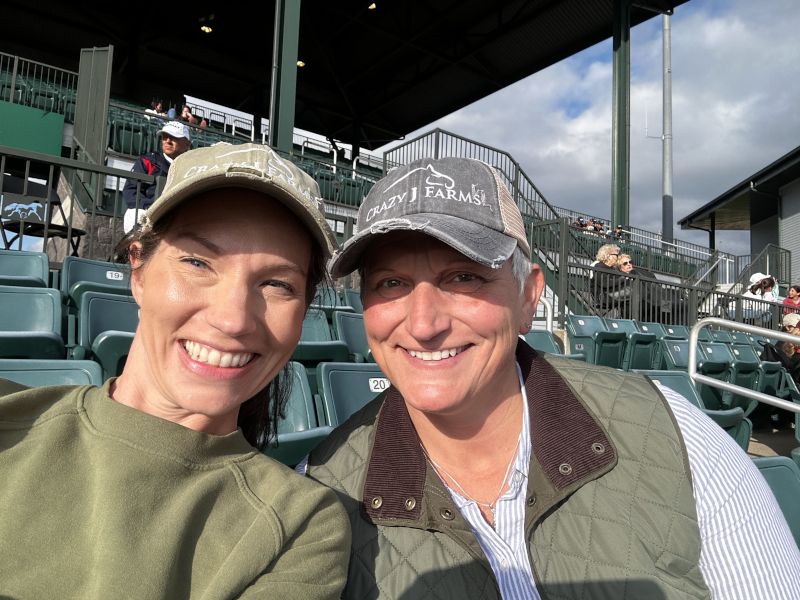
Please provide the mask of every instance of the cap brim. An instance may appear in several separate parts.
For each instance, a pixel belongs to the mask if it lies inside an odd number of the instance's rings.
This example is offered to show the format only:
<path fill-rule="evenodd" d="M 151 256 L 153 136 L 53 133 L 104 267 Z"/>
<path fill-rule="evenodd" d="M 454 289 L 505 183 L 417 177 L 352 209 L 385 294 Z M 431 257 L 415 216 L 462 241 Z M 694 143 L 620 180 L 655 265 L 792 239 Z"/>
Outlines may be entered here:
<path fill-rule="evenodd" d="M 319 244 L 325 256 L 330 257 L 336 247 L 335 242 L 326 235 L 321 224 L 317 223 L 307 208 L 292 194 L 273 181 L 266 181 L 254 178 L 240 177 L 228 177 L 223 173 L 218 176 L 206 178 L 175 192 L 163 202 L 154 203 L 147 215 L 152 222 L 158 221 L 163 215 L 177 207 L 185 200 L 197 195 L 214 189 L 227 188 L 243 188 L 261 192 L 268 196 L 277 200 L 293 213 L 309 230 L 314 238 Z"/>
<path fill-rule="evenodd" d="M 494 268 L 500 268 L 511 256 L 517 245 L 517 239 L 467 220 L 452 216 L 428 213 L 405 215 L 401 218 L 380 221 L 372 228 L 362 230 L 348 240 L 340 251 L 330 260 L 329 269 L 334 278 L 345 276 L 358 268 L 365 249 L 379 236 L 398 231 L 415 231 L 432 237 L 446 244 L 477 263 Z"/>

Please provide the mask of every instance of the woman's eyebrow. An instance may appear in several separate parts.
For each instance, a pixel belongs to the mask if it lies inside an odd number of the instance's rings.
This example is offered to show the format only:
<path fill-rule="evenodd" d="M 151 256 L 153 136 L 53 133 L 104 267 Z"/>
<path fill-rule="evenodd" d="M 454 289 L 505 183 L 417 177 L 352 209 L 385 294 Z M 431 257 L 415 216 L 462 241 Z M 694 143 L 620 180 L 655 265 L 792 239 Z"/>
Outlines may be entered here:
<path fill-rule="evenodd" d="M 203 246 L 211 252 L 217 255 L 222 254 L 223 252 L 222 248 L 206 238 L 191 232 L 184 232 L 176 236 L 176 242 L 185 239 L 195 242 Z"/>

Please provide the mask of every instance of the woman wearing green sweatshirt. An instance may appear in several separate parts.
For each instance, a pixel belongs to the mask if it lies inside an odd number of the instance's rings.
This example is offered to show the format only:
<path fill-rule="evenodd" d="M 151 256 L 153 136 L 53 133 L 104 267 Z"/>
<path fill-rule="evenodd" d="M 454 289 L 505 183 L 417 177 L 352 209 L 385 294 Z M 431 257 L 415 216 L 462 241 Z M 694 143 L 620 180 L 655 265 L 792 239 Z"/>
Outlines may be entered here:
<path fill-rule="evenodd" d="M 0 383 L 0 598 L 304 598 L 338 598 L 345 581 L 351 538 L 346 514 L 333 493 L 259 453 L 273 431 L 287 391 L 282 372 L 300 337 L 303 317 L 336 242 L 316 204 L 320 192 L 312 179 L 264 146 L 249 145 L 220 145 L 188 152 L 174 162 L 163 194 L 148 211 L 126 247 L 132 269 L 131 288 L 140 309 L 140 321 L 123 374 L 99 388 L 87 386 L 28 389 L 5 381 Z"/>

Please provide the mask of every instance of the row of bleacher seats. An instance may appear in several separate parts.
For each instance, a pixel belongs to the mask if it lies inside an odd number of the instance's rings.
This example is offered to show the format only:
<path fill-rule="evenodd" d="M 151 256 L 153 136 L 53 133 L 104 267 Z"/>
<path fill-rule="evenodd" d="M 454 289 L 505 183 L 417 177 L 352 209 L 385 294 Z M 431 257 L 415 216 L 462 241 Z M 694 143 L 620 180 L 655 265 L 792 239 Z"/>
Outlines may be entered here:
<path fill-rule="evenodd" d="M 72 88 L 53 81 L 44 81 L 18 74 L 12 79 L 11 73 L 3 71 L 0 75 L 0 100 L 6 101 L 10 100 L 15 103 L 36 108 L 48 112 L 55 112 L 65 115 L 65 120 L 69 122 L 74 121 L 74 117 L 76 102 L 76 90 Z"/>

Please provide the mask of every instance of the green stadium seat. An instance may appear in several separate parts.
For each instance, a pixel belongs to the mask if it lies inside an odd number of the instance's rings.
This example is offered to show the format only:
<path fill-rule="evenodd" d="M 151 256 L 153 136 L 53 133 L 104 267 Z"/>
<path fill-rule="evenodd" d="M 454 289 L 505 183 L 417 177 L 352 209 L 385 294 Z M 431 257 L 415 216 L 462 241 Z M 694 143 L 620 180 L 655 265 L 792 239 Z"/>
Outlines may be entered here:
<path fill-rule="evenodd" d="M 291 394 L 285 408 L 285 415 L 277 424 L 277 445 L 271 444 L 263 450 L 265 454 L 289 466 L 295 466 L 316 447 L 316 445 L 328 436 L 333 428 L 329 426 L 319 426 L 317 418 L 314 398 L 310 388 L 305 368 L 301 364 L 291 361 L 288 366 L 291 383 Z"/>
<path fill-rule="evenodd" d="M 16 286 L 0 286 L 0 357 L 8 358 L 45 359 L 65 359 L 65 347 L 62 335 L 62 310 L 60 293 L 56 289 Z"/>
<path fill-rule="evenodd" d="M 676 339 L 689 340 L 689 330 L 686 326 L 680 325 L 664 325 L 664 339 Z"/>
<path fill-rule="evenodd" d="M 354 312 L 359 313 L 363 313 L 363 305 L 359 291 L 349 288 L 344 289 L 344 297 L 346 305 L 352 307 Z"/>
<path fill-rule="evenodd" d="M 120 375 L 128 355 L 139 320 L 139 311 L 138 306 L 132 297 L 100 292 L 87 292 L 83 296 L 78 321 L 78 346 L 72 351 L 75 358 L 88 358 L 92 357 L 100 363 L 105 378 Z"/>
<path fill-rule="evenodd" d="M 663 340 L 666 336 L 666 332 L 663 325 L 659 323 L 649 322 L 645 322 L 635 321 L 638 328 L 642 333 L 651 333 L 655 335 L 658 340 Z"/>
<path fill-rule="evenodd" d="M 714 342 L 729 344 L 733 344 L 733 336 L 731 331 L 723 329 L 710 329 L 709 332 Z"/>
<path fill-rule="evenodd" d="M 347 311 L 353 311 L 352 307 L 345 304 L 335 289 L 328 286 L 319 286 L 311 303 L 310 308 L 324 311 L 328 321 L 332 323 L 333 319 L 333 312 L 338 310 Z"/>
<path fill-rule="evenodd" d="M 382 392 L 390 387 L 390 383 L 375 363 L 341 363 L 327 362 L 320 363 L 317 370 L 318 386 L 321 395 L 320 399 L 322 403 L 317 412 L 320 416 L 320 422 L 324 418 L 329 426 L 335 427 L 344 422 L 347 418 L 367 404 Z"/>
<path fill-rule="evenodd" d="M 49 277 L 49 263 L 47 255 L 43 252 L 7 250 L 0 250 L 0 285 L 9 285 L 29 287 L 48 287 Z"/>
<path fill-rule="evenodd" d="M 624 319 L 604 318 L 608 331 L 615 332 L 623 332 L 627 338 L 626 350 L 623 360 L 623 368 L 627 370 L 638 369 L 653 369 L 658 363 L 660 349 L 657 336 L 653 333 L 645 333 L 640 331 L 633 320 Z"/>
<path fill-rule="evenodd" d="M 692 382 L 687 372 L 658 370 L 640 370 L 636 372 L 643 374 L 682 395 L 691 403 L 698 407 L 728 433 L 743 450 L 747 451 L 752 430 L 752 424 L 745 416 L 743 411 L 740 407 L 724 410 L 711 410 L 706 407 L 696 387 Z"/>
<path fill-rule="evenodd" d="M 623 332 L 609 332 L 601 318 L 597 316 L 581 315 L 568 315 L 566 323 L 570 345 L 570 354 L 585 354 L 586 362 L 616 368 L 623 368 L 627 337 Z"/>
<path fill-rule="evenodd" d="M 60 288 L 63 295 L 72 306 L 79 310 L 83 294 L 89 291 L 94 291 L 126 295 L 130 295 L 130 269 L 129 265 L 87 259 L 79 257 L 67 256 L 63 262 L 60 277 Z"/>
<path fill-rule="evenodd" d="M 728 345 L 717 342 L 698 342 L 700 349 L 708 361 L 725 361 L 730 365 L 726 378 L 728 383 L 753 390 L 757 389 L 759 370 L 759 361 L 748 360 L 740 353 L 734 354 Z M 713 407 L 707 399 L 706 404 L 714 408 L 730 408 L 740 406 L 748 417 L 759 402 L 732 393 L 708 386 L 704 386 L 705 398 L 713 398 L 717 405 Z"/>
<path fill-rule="evenodd" d="M 29 387 L 35 387 L 53 385 L 102 385 L 103 379 L 100 365 L 93 361 L 87 360 L 71 360 L 63 359 L 45 360 L 23 359 L 0 359 L 0 378 L 10 380 Z"/>
<path fill-rule="evenodd" d="M 350 353 L 351 360 L 355 362 L 372 362 L 371 352 L 370 351 L 364 326 L 363 315 L 359 313 L 355 313 L 340 311 L 334 311 L 334 323 L 338 339 L 346 344 Z"/>
<path fill-rule="evenodd" d="M 731 344 L 737 346 L 742 345 L 746 345 L 751 346 L 750 340 L 746 333 L 735 331 L 730 332 L 731 338 Z"/>
<path fill-rule="evenodd" d="M 796 543 L 800 546 L 800 501 L 800 468 L 790 458 L 783 456 L 774 456 L 772 457 L 760 457 L 752 459 L 768 483 L 785 517 Z"/>
<path fill-rule="evenodd" d="M 585 354 L 566 354 L 564 353 L 558 340 L 553 332 L 545 330 L 531 330 L 522 337 L 529 346 L 540 352 L 554 354 L 562 357 L 580 360 L 585 360 Z"/>
<path fill-rule="evenodd" d="M 344 362 L 349 361 L 349 351 L 347 345 L 339 340 L 334 340 L 324 312 L 320 309 L 310 308 L 307 312 L 303 324 L 300 342 L 293 353 L 292 360 L 302 363 L 308 373 L 313 393 L 317 393 L 315 371 L 318 363 L 325 361 Z"/>

